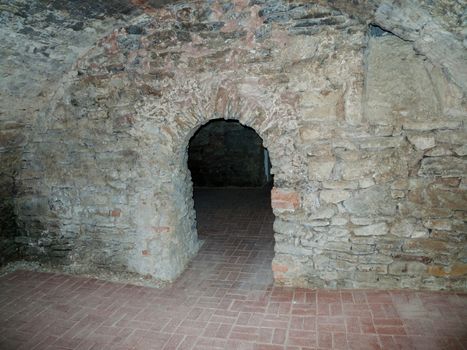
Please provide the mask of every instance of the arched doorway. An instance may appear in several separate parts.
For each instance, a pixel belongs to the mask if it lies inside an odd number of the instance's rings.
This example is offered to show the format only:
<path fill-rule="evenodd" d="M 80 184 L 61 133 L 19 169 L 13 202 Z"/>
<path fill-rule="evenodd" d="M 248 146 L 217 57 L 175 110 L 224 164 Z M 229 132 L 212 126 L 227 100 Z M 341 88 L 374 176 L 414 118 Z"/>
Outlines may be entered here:
<path fill-rule="evenodd" d="M 273 279 L 271 265 L 274 254 L 274 236 L 272 225 L 274 218 L 271 207 L 271 191 L 273 180 L 268 152 L 264 146 L 261 138 L 254 129 L 245 126 L 234 120 L 217 119 L 209 122 L 200 127 L 190 140 L 188 151 L 188 166 L 193 180 L 193 194 L 198 234 L 203 246 L 191 266 L 202 266 L 201 274 L 213 283 L 217 283 L 249 289 L 271 283 Z"/>

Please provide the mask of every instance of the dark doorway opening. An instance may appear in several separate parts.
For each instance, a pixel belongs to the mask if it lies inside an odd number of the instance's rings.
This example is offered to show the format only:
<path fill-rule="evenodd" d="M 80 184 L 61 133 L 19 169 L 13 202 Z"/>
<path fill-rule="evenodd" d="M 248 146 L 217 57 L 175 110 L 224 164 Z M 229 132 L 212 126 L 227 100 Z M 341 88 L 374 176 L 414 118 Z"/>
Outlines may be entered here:
<path fill-rule="evenodd" d="M 188 271 L 194 269 L 201 283 L 213 283 L 217 286 L 234 287 L 250 290 L 263 288 L 273 282 L 271 263 L 274 256 L 274 236 L 272 226 L 274 218 L 271 207 L 270 196 L 273 180 L 268 152 L 263 146 L 261 137 L 251 128 L 244 126 L 237 121 L 213 120 L 200 128 L 189 142 L 188 165 L 192 175 L 194 200 L 197 222 L 197 229 L 199 237 L 204 243 L 198 255 L 188 267 Z"/>
<path fill-rule="evenodd" d="M 188 155 L 188 166 L 191 172 L 194 187 L 262 187 L 272 183 L 271 168 L 268 151 L 263 146 L 261 138 L 254 129 L 244 126 L 237 121 L 231 120 L 213 120 L 200 128 L 190 140 Z"/>

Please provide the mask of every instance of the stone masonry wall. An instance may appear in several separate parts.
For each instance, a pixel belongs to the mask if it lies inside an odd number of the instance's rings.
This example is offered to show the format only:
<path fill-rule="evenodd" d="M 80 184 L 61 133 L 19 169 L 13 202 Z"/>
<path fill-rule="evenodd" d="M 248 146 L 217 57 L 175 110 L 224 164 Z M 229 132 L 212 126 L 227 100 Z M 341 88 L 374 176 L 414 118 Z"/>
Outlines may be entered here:
<path fill-rule="evenodd" d="M 188 165 L 194 186 L 207 186 L 222 187 L 226 186 L 249 187 L 260 187 L 265 185 L 268 180 L 265 173 L 264 158 L 264 150 L 261 139 L 253 129 L 247 128 L 234 121 L 215 120 L 201 127 L 189 142 L 188 159 Z"/>
<path fill-rule="evenodd" d="M 467 261 L 466 236 L 466 121 L 465 90 L 452 77 L 457 60 L 436 62 L 426 46 L 413 44 L 423 39 L 397 36 L 376 27 L 368 27 L 368 21 L 334 8 L 299 2 L 206 2 L 180 3 L 140 16 L 129 25 L 102 39 L 76 63 L 34 128 L 23 155 L 16 208 L 22 236 L 31 248 L 30 254 L 67 263 L 134 271 L 168 280 L 175 278 L 198 249 L 192 198 L 192 184 L 187 165 L 188 141 L 200 126 L 215 118 L 234 119 L 255 130 L 269 151 L 275 180 L 272 195 L 276 251 L 272 267 L 277 284 L 314 287 L 466 289 Z M 381 14 L 385 29 L 391 24 Z"/>
<path fill-rule="evenodd" d="M 16 208 L 15 198 L 24 194 L 20 192 L 23 187 L 18 185 L 18 177 L 23 165 L 22 160 L 24 149 L 35 126 L 37 117 L 50 102 L 61 81 L 79 57 L 102 36 L 106 35 L 116 27 L 123 26 L 127 20 L 139 14 L 141 10 L 125 0 L 108 0 L 104 2 L 97 2 L 89 0 L 69 1 L 0 0 L 0 186 L 0 265 L 11 259 L 28 255 L 29 251 L 37 248 L 37 241 L 31 242 L 22 229 L 22 224 L 18 221 L 17 212 L 20 208 Z M 30 202 L 30 210 L 34 210 L 34 203 Z M 36 222 L 38 231 L 42 225 Z"/>

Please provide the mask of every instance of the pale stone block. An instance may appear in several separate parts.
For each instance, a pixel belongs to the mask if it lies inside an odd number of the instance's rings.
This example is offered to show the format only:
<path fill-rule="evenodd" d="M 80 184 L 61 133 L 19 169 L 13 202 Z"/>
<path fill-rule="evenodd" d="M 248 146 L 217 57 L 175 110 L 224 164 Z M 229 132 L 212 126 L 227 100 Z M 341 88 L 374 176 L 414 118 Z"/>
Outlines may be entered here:
<path fill-rule="evenodd" d="M 391 196 L 393 199 L 397 199 L 404 198 L 405 196 L 405 192 L 400 190 L 392 190 L 391 192 Z"/>
<path fill-rule="evenodd" d="M 345 119 L 348 124 L 353 125 L 359 125 L 362 121 L 362 107 L 363 83 L 361 82 L 355 81 L 347 86 L 344 97 L 344 106 Z"/>
<path fill-rule="evenodd" d="M 443 118 L 432 120 L 419 120 L 415 121 L 411 120 L 407 120 L 403 122 L 403 129 L 408 130 L 429 131 L 439 129 L 458 129 L 461 125 L 461 121 L 455 121 L 443 120 Z"/>
<path fill-rule="evenodd" d="M 360 255 L 359 258 L 359 262 L 363 263 L 376 264 L 389 264 L 393 262 L 393 258 L 392 258 L 388 256 L 376 253 L 375 254 L 365 255 Z"/>
<path fill-rule="evenodd" d="M 464 145 L 455 149 L 454 150 L 455 153 L 460 156 L 466 156 L 467 154 L 467 144 L 465 145 Z M 467 140 L 466 141 L 467 143 Z"/>
<path fill-rule="evenodd" d="M 423 238 L 428 237 L 429 233 L 429 231 L 428 230 L 416 229 L 412 234 L 412 238 Z"/>
<path fill-rule="evenodd" d="M 385 223 L 376 223 L 378 224 L 374 224 L 358 228 L 354 228 L 354 234 L 357 236 L 374 236 L 378 235 L 378 236 L 387 234 L 389 229 L 388 230 L 388 225 Z"/>
<path fill-rule="evenodd" d="M 335 164 L 335 158 L 319 158 L 317 159 L 313 159 L 309 162 L 308 167 L 308 173 L 310 180 L 315 180 L 320 181 L 329 180 L 333 169 Z"/>
<path fill-rule="evenodd" d="M 448 231 L 452 229 L 452 225 L 451 220 L 435 219 L 429 219 L 423 221 L 423 226 L 429 229 L 440 230 L 446 230 Z"/>
<path fill-rule="evenodd" d="M 359 181 L 359 187 L 362 188 L 367 188 L 373 186 L 375 183 L 374 179 L 370 178 L 365 178 L 360 180 Z"/>
<path fill-rule="evenodd" d="M 314 220 L 325 219 L 329 219 L 336 214 L 336 211 L 334 207 L 328 206 L 324 206 L 320 208 L 310 216 L 310 219 Z"/>
<path fill-rule="evenodd" d="M 376 137 L 361 139 L 356 140 L 356 141 L 362 149 L 378 149 L 395 148 L 400 147 L 403 143 L 405 139 L 401 136 L 392 136 L 387 137 Z"/>
<path fill-rule="evenodd" d="M 323 188 L 328 189 L 336 189 L 340 190 L 345 189 L 357 189 L 359 185 L 360 184 L 356 181 L 324 181 L 323 184 Z"/>
<path fill-rule="evenodd" d="M 319 130 L 311 128 L 303 127 L 301 127 L 299 133 L 300 133 L 300 137 L 303 142 L 307 142 L 315 140 L 321 138 L 321 135 Z"/>
<path fill-rule="evenodd" d="M 347 224 L 348 223 L 348 219 L 344 217 L 333 217 L 331 221 L 331 225 L 342 226 Z"/>
<path fill-rule="evenodd" d="M 328 203 L 338 203 L 343 201 L 349 198 L 350 196 L 350 192 L 341 190 L 322 190 L 320 194 L 320 199 Z"/>
<path fill-rule="evenodd" d="M 388 266 L 383 264 L 360 264 L 356 266 L 357 270 L 367 272 L 374 271 L 374 272 L 386 274 L 388 270 Z"/>
<path fill-rule="evenodd" d="M 467 130 L 461 129 L 459 126 L 459 130 L 441 130 L 436 132 L 435 137 L 436 141 L 438 142 L 456 145 L 463 145 L 466 143 L 467 137 Z"/>
<path fill-rule="evenodd" d="M 408 140 L 419 150 L 424 150 L 432 148 L 436 145 L 435 138 L 432 136 L 424 136 L 415 135 L 411 136 L 408 136 Z"/>
<path fill-rule="evenodd" d="M 356 225 L 369 225 L 373 223 L 374 221 L 372 218 L 368 217 L 359 217 L 351 216 L 350 220 L 351 222 L 352 223 Z"/>
<path fill-rule="evenodd" d="M 411 237 L 414 231 L 415 227 L 415 220 L 407 219 L 403 219 L 394 223 L 390 231 L 393 235 L 400 237 Z"/>
<path fill-rule="evenodd" d="M 453 152 L 448 148 L 444 146 L 436 146 L 436 147 L 427 151 L 426 151 L 425 155 L 428 156 L 432 157 L 447 156 L 453 155 Z"/>
<path fill-rule="evenodd" d="M 456 157 L 449 156 L 445 157 L 430 157 L 422 159 L 422 163 L 420 169 L 418 173 L 419 176 L 432 176 L 455 177 L 461 177 L 467 175 L 467 160 L 461 159 Z"/>

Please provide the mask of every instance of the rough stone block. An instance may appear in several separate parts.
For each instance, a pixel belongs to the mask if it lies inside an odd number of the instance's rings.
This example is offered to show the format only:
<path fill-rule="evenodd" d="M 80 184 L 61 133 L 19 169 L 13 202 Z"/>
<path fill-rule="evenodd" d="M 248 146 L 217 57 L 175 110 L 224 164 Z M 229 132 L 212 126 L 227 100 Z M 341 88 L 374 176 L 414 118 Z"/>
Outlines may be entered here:
<path fill-rule="evenodd" d="M 465 144 L 465 145 L 458 147 L 454 149 L 454 153 L 459 156 L 466 156 L 467 154 L 467 144 Z"/>
<path fill-rule="evenodd" d="M 290 222 L 282 220 L 276 218 L 273 225 L 274 232 L 285 235 L 290 236 L 302 236 L 306 233 L 304 231 L 303 226 L 302 226 L 294 222 Z"/>
<path fill-rule="evenodd" d="M 320 199 L 328 203 L 338 203 L 343 201 L 349 198 L 350 196 L 350 192 L 341 190 L 322 190 L 320 194 Z"/>
<path fill-rule="evenodd" d="M 459 128 L 458 130 L 441 130 L 436 132 L 435 136 L 436 142 L 449 144 L 452 145 L 464 145 L 466 141 L 467 137 L 467 131 L 463 129 Z"/>
<path fill-rule="evenodd" d="M 412 136 L 408 136 L 408 139 L 412 145 L 413 144 L 418 150 L 424 150 L 432 148 L 436 145 L 435 139 L 433 136 L 413 135 Z"/>
<path fill-rule="evenodd" d="M 427 271 L 427 266 L 424 264 L 420 262 L 412 261 L 408 262 L 404 261 L 395 261 L 389 265 L 389 270 L 387 271 L 391 274 L 398 275 L 404 274 L 413 275 L 420 275 Z"/>
<path fill-rule="evenodd" d="M 423 226 L 429 229 L 437 230 L 441 230 L 448 231 L 452 229 L 452 219 L 427 219 L 423 221 Z"/>
<path fill-rule="evenodd" d="M 376 223 L 378 224 L 374 224 L 357 228 L 354 228 L 353 231 L 356 236 L 377 236 L 386 235 L 388 232 L 388 225 L 385 223 Z"/>
<path fill-rule="evenodd" d="M 313 212 L 310 216 L 310 220 L 318 220 L 329 219 L 333 217 L 336 213 L 337 211 L 334 206 L 322 206 Z"/>
<path fill-rule="evenodd" d="M 376 137 L 360 139 L 356 140 L 356 143 L 363 149 L 374 149 L 376 150 L 381 149 L 401 147 L 402 143 L 404 142 L 404 138 L 401 136 L 392 136 L 388 137 Z"/>
<path fill-rule="evenodd" d="M 412 236 L 415 229 L 415 220 L 413 219 L 402 219 L 397 221 L 396 221 L 391 228 L 390 233 L 396 236 L 401 237 L 410 237 Z"/>
<path fill-rule="evenodd" d="M 406 130 L 429 131 L 439 129 L 456 129 L 460 127 L 461 123 L 460 121 L 455 121 L 443 120 L 441 117 L 440 119 L 428 120 L 407 120 L 403 122 L 403 128 Z"/>
<path fill-rule="evenodd" d="M 323 184 L 323 188 L 327 189 L 340 190 L 348 189 L 352 190 L 354 189 L 358 189 L 359 185 L 359 181 L 324 181 Z M 374 184 L 374 183 L 375 182 L 371 183 Z"/>
<path fill-rule="evenodd" d="M 418 172 L 418 176 L 431 176 L 454 177 L 461 177 L 467 175 L 467 160 L 457 157 L 448 156 L 444 157 L 429 157 L 422 159 L 420 170 Z"/>
<path fill-rule="evenodd" d="M 316 140 L 322 138 L 322 133 L 317 128 L 307 127 L 301 127 L 299 131 L 301 140 L 305 143 Z"/>
<path fill-rule="evenodd" d="M 377 185 L 360 191 L 355 194 L 351 197 L 343 202 L 345 209 L 350 213 L 357 216 L 370 216 L 375 215 L 394 216 L 396 212 L 396 201 L 390 196 L 390 192 L 388 186 Z"/>
<path fill-rule="evenodd" d="M 457 277 L 466 276 L 467 274 L 467 264 L 461 263 L 457 263 L 449 267 L 436 265 L 428 267 L 428 274 L 438 277 Z"/>
<path fill-rule="evenodd" d="M 308 171 L 309 179 L 312 180 L 322 181 L 329 180 L 333 169 L 335 164 L 335 158 L 312 158 L 308 164 Z"/>

